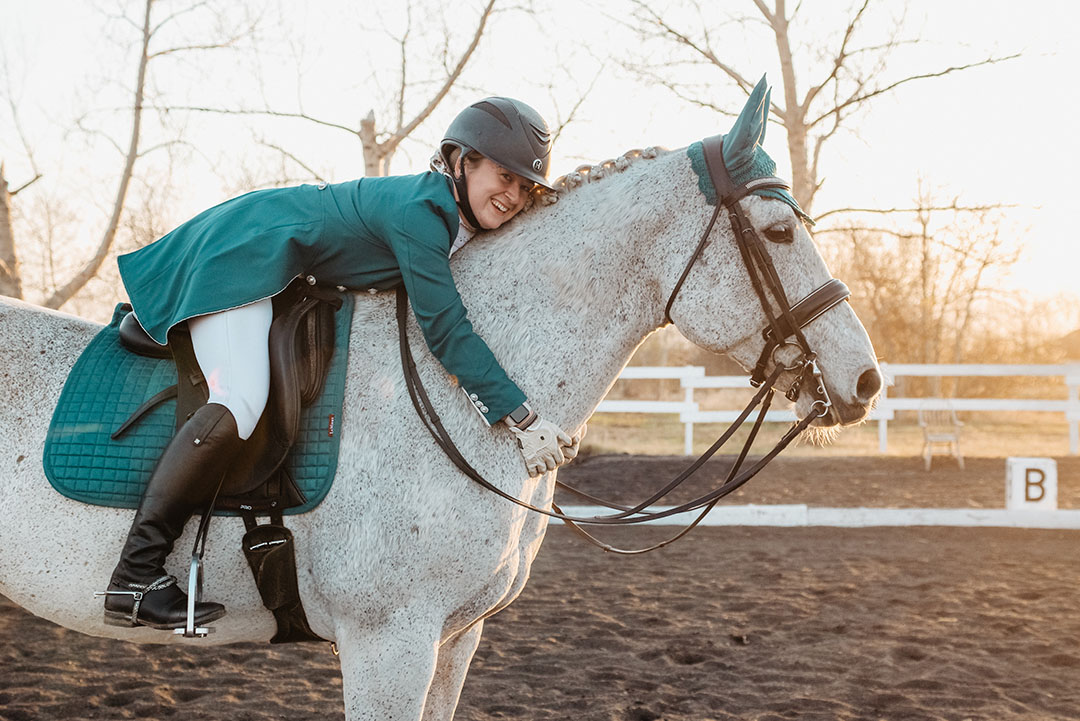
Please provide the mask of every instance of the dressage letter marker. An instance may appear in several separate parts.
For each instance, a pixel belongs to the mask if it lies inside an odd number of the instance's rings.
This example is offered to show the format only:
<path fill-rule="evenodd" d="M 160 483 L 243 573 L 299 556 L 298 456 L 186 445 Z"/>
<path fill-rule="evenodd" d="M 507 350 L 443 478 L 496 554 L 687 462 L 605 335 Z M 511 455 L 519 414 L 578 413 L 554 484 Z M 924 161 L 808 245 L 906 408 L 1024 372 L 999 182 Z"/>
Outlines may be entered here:
<path fill-rule="evenodd" d="M 1051 458 L 1008 457 L 1006 464 L 1006 508 L 1012 510 L 1057 510 L 1057 471 L 1056 462 Z"/>

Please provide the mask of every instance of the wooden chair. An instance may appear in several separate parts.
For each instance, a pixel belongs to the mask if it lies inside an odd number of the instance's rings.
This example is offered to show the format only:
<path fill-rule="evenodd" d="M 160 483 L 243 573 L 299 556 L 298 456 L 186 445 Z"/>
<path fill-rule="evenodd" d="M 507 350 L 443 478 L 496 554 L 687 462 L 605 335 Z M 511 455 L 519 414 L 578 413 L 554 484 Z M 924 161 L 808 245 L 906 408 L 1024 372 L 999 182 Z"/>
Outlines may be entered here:
<path fill-rule="evenodd" d="M 960 445 L 962 422 L 958 420 L 955 410 L 946 399 L 928 399 L 918 410 L 918 421 L 923 433 L 924 440 L 923 453 L 926 471 L 930 470 L 934 446 L 945 446 L 949 454 L 955 457 L 960 469 L 964 470 L 964 460 Z"/>

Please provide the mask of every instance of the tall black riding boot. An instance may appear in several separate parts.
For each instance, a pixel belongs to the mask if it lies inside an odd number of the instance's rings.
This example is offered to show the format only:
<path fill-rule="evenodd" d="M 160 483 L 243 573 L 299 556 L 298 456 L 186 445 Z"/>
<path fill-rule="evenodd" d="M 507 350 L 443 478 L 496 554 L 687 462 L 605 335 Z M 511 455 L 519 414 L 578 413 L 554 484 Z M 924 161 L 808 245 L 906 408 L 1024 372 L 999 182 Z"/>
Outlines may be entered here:
<path fill-rule="evenodd" d="M 239 438 L 235 418 L 225 406 L 214 403 L 201 406 L 179 430 L 164 451 L 148 483 L 109 586 L 105 601 L 105 623 L 113 625 L 143 625 L 161 629 L 181 628 L 185 626 L 187 613 L 187 595 L 176 586 L 176 579 L 166 574 L 164 568 L 165 561 L 192 514 L 209 504 L 235 454 L 244 442 Z M 226 613 L 224 607 L 219 603 L 201 602 L 196 604 L 194 624 L 199 625 L 218 619 Z"/>

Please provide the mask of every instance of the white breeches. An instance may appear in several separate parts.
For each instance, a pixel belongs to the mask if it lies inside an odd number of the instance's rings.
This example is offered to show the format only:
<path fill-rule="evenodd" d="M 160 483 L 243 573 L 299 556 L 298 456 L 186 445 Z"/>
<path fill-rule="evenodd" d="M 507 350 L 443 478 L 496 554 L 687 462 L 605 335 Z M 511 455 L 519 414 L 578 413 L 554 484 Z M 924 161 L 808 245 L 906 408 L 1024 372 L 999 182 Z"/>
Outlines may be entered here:
<path fill-rule="evenodd" d="M 271 299 L 265 299 L 252 304 L 190 319 L 188 324 L 195 355 L 209 388 L 209 402 L 221 404 L 228 408 L 235 418 L 240 438 L 245 440 L 250 437 L 267 403 L 270 381 L 268 338 L 273 315 Z"/>

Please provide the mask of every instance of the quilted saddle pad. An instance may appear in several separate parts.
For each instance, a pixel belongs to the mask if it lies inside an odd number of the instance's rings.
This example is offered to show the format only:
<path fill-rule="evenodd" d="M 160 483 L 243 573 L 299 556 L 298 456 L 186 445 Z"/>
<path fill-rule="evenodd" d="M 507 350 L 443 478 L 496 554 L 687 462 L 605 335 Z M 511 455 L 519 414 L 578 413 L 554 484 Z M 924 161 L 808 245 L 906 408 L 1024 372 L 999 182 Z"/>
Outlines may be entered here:
<path fill-rule="evenodd" d="M 127 351 L 119 343 L 119 323 L 125 313 L 122 304 L 117 306 L 110 323 L 95 336 L 76 362 L 66 382 L 53 415 L 46 441 L 43 461 L 45 473 L 54 488 L 67 497 L 90 504 L 126 508 L 136 508 L 154 466 L 174 432 L 176 399 L 161 402 L 115 441 L 109 437 L 144 401 L 177 381 L 173 360 L 148 358 Z M 353 294 L 342 294 L 343 305 L 335 314 L 336 345 L 321 396 L 301 411 L 301 431 L 284 465 L 308 501 L 302 505 L 284 510 L 285 514 L 300 514 L 315 508 L 327 494 L 336 471 L 340 437 L 338 432 L 342 410 L 353 305 Z"/>

